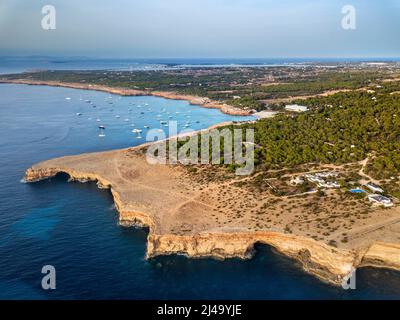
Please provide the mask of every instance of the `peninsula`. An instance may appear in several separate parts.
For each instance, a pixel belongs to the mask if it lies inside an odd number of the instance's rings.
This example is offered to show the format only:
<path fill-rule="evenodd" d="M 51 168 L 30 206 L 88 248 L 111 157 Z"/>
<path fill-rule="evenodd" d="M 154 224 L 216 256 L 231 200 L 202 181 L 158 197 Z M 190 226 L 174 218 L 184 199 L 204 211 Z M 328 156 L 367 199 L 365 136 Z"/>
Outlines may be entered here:
<path fill-rule="evenodd" d="M 339 246 L 331 246 L 328 241 L 311 238 L 320 235 L 316 217 L 310 215 L 300 207 L 293 210 L 294 204 L 318 203 L 326 209 L 325 215 L 327 220 L 332 218 L 329 207 L 338 195 L 332 194 L 327 200 L 321 200 L 315 195 L 310 198 L 286 197 L 282 199 L 267 192 L 255 193 L 240 186 L 249 178 L 219 177 L 215 172 L 215 180 L 207 180 L 208 174 L 199 172 L 194 174 L 184 166 L 175 167 L 157 164 L 149 165 L 144 155 L 145 147 L 138 147 L 129 149 L 65 157 L 42 162 L 27 170 L 25 178 L 28 183 L 53 177 L 59 173 L 67 173 L 71 180 L 80 182 L 95 181 L 100 188 L 109 188 L 114 198 L 121 225 L 148 227 L 147 257 L 171 254 L 184 254 L 192 258 L 211 257 L 222 259 L 235 257 L 244 259 L 251 257 L 256 243 L 269 244 L 279 252 L 300 262 L 304 270 L 328 282 L 338 285 L 356 268 L 362 266 L 372 266 L 392 268 L 400 270 L 400 245 L 398 241 L 398 231 L 400 227 L 400 213 L 398 208 L 376 210 L 367 220 L 357 221 L 351 230 L 340 229 L 341 224 L 350 223 L 351 217 L 340 217 L 340 223 L 336 223 L 337 231 L 329 238 L 338 240 Z M 344 216 L 349 202 L 337 199 L 342 204 L 340 209 Z M 344 243 L 339 242 L 345 230 L 349 241 Z M 296 225 L 296 231 L 290 232 L 284 228 L 288 225 Z"/>
<path fill-rule="evenodd" d="M 34 165 L 26 171 L 25 180 L 31 182 L 51 178 L 60 173 L 67 173 L 72 181 L 96 181 L 99 187 L 110 189 L 119 213 L 120 224 L 126 226 L 148 227 L 147 258 L 168 254 L 184 254 L 193 258 L 210 257 L 222 259 L 235 257 L 244 259 L 252 256 L 255 244 L 260 243 L 272 246 L 279 252 L 298 261 L 304 270 L 329 283 L 340 285 L 355 268 L 367 266 L 388 268 L 400 270 L 400 160 L 398 156 L 400 131 L 400 67 L 389 63 L 377 66 L 352 65 L 262 68 L 185 69 L 172 71 L 142 72 L 119 72 L 73 71 L 43 72 L 1 76 L 0 82 L 40 85 L 52 85 L 110 92 L 123 95 L 156 95 L 174 99 L 186 99 L 193 103 L 209 107 L 218 107 L 224 112 L 235 114 L 247 114 L 261 111 L 273 113 L 273 117 L 234 126 L 255 131 L 255 170 L 251 176 L 236 176 L 232 166 L 218 165 L 174 165 L 148 164 L 145 154 L 148 145 L 119 150 L 51 159 Z"/>

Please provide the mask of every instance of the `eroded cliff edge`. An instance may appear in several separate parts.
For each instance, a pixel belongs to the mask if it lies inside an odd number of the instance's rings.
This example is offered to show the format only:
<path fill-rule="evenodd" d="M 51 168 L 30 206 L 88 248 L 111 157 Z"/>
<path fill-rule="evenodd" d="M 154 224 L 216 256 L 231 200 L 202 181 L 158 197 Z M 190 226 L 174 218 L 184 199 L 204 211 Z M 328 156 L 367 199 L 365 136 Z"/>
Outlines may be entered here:
<path fill-rule="evenodd" d="M 33 182 L 53 177 L 62 172 L 68 174 L 72 180 L 83 182 L 94 181 L 102 188 L 109 188 L 113 196 L 121 224 L 127 226 L 133 225 L 149 227 L 146 258 L 171 254 L 183 254 L 194 258 L 211 257 L 220 259 L 231 258 L 250 258 L 254 250 L 254 245 L 258 243 L 270 245 L 279 252 L 299 262 L 304 270 L 331 284 L 340 285 L 347 276 L 358 266 L 369 266 L 389 268 L 400 270 L 400 245 L 375 241 L 371 245 L 348 248 L 337 248 L 303 235 L 283 233 L 285 231 L 255 230 L 250 218 L 238 221 L 215 222 L 216 206 L 209 195 L 216 192 L 217 188 L 227 188 L 214 182 L 205 189 L 203 185 L 198 186 L 185 175 L 185 170 L 164 165 L 149 165 L 139 147 L 114 151 L 58 158 L 36 164 L 26 171 L 25 178 L 26 182 Z"/>

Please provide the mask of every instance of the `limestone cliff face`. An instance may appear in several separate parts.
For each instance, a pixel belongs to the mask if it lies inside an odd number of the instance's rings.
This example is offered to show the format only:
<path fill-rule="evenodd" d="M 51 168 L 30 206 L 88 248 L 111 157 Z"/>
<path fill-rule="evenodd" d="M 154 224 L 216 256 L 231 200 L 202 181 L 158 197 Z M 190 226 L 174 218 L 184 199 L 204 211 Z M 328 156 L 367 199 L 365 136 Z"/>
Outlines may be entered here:
<path fill-rule="evenodd" d="M 95 181 L 102 188 L 109 188 L 114 198 L 116 207 L 119 212 L 121 225 L 128 226 L 140 226 L 148 227 L 149 231 L 146 257 L 150 258 L 161 255 L 182 254 L 195 258 L 211 257 L 219 259 L 234 258 L 248 259 L 253 255 L 254 245 L 258 243 L 270 245 L 282 254 L 294 259 L 300 263 L 305 271 L 314 275 L 326 282 L 336 285 L 342 284 L 344 279 L 356 268 L 360 266 L 368 266 L 389 268 L 400 270 L 400 244 L 377 243 L 361 252 L 335 248 L 313 239 L 287 234 L 272 232 L 229 232 L 225 233 L 207 232 L 185 235 L 163 234 L 157 234 L 153 217 L 143 212 L 135 211 L 126 206 L 116 188 L 107 180 L 96 174 L 80 172 L 66 167 L 52 167 L 46 168 L 39 167 L 27 169 L 25 176 L 26 182 L 33 182 L 53 177 L 58 173 L 63 172 L 70 176 L 71 180 L 86 181 Z"/>
<path fill-rule="evenodd" d="M 370 247 L 363 256 L 359 266 L 365 266 L 385 268 L 389 268 L 397 270 L 400 270 L 400 244 L 387 243 L 377 242 Z"/>
<path fill-rule="evenodd" d="M 116 209 L 119 213 L 120 224 L 126 226 L 139 226 L 152 228 L 153 222 L 150 217 L 143 213 L 126 209 L 124 203 L 122 202 L 120 194 L 113 188 L 111 183 L 102 177 L 98 175 L 90 173 L 85 173 L 73 170 L 69 168 L 55 167 L 53 168 L 43 168 L 35 169 L 31 168 L 27 169 L 24 178 L 25 182 L 35 182 L 54 177 L 59 173 L 65 173 L 69 175 L 71 181 L 89 182 L 88 181 L 96 182 L 98 187 L 104 189 L 109 189 L 112 194 Z"/>
<path fill-rule="evenodd" d="M 300 262 L 304 270 L 318 277 L 323 280 L 331 283 L 337 285 L 342 283 L 344 278 L 350 274 L 354 266 L 355 256 L 350 251 L 336 249 L 314 240 L 290 235 L 271 232 L 255 232 L 253 233 L 207 233 L 188 236 L 164 235 L 158 235 L 150 234 L 148 238 L 147 257 L 153 257 L 158 255 L 173 254 L 183 254 L 193 258 L 211 257 L 220 259 L 231 258 L 237 258 L 246 259 L 251 257 L 254 251 L 254 245 L 257 243 L 266 244 L 271 246 L 281 253 Z"/>

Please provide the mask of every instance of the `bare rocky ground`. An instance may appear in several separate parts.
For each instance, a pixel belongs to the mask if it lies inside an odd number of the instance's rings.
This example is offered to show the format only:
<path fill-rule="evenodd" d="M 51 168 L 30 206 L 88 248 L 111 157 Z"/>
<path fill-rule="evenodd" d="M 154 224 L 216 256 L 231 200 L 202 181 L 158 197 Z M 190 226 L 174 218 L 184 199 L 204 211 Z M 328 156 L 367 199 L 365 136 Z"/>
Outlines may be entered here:
<path fill-rule="evenodd" d="M 258 242 L 270 244 L 281 252 L 302 262 L 304 269 L 328 281 L 336 283 L 350 272 L 353 267 L 360 265 L 369 265 L 400 268 L 400 219 L 398 206 L 386 209 L 372 207 L 366 199 L 355 199 L 340 190 L 332 190 L 310 194 L 296 195 L 285 182 L 285 177 L 278 179 L 258 173 L 248 177 L 238 177 L 221 167 L 148 164 L 143 147 L 59 158 L 40 163 L 27 170 L 26 180 L 31 182 L 51 177 L 60 172 L 66 172 L 74 181 L 97 181 L 99 186 L 111 189 L 123 225 L 144 225 L 150 227 L 148 250 L 148 257 L 161 254 L 182 253 L 195 257 L 212 256 L 220 258 L 231 257 L 248 257 L 253 246 Z M 271 190 L 275 188 L 285 189 L 285 195 L 275 195 Z"/>

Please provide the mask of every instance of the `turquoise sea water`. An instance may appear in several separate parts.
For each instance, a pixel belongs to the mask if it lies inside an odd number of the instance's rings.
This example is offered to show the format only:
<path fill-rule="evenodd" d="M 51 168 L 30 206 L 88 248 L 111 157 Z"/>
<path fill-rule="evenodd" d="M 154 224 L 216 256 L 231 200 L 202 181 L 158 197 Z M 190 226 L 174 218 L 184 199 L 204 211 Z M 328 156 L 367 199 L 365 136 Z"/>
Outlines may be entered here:
<path fill-rule="evenodd" d="M 26 168 L 39 161 L 59 156 L 127 147 L 144 142 L 145 125 L 156 128 L 161 127 L 157 117 L 168 120 L 168 113 L 182 126 L 189 120 L 193 129 L 200 129 L 222 121 L 248 119 L 224 115 L 218 111 L 189 105 L 185 102 L 151 97 L 121 97 L 105 93 L 59 88 L 0 84 L 0 299 L 9 299 L 310 299 L 323 299 L 400 298 L 400 273 L 387 270 L 362 269 L 357 272 L 357 290 L 347 291 L 324 284 L 299 269 L 294 262 L 275 253 L 268 246 L 258 246 L 254 259 L 243 261 L 234 259 L 226 261 L 194 260 L 176 256 L 162 257 L 149 261 L 144 260 L 147 230 L 120 227 L 109 190 L 98 190 L 95 184 L 68 183 L 66 176 L 61 175 L 48 181 L 28 185 L 20 182 Z M 49 264 L 57 270 L 57 289 L 53 291 L 41 290 L 41 267 Z M 99 123 L 106 126 L 106 137 L 99 138 Z M 131 132 L 132 128 L 141 128 L 143 138 L 139 139 Z"/>

